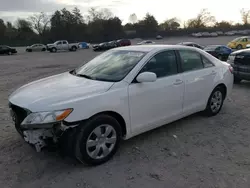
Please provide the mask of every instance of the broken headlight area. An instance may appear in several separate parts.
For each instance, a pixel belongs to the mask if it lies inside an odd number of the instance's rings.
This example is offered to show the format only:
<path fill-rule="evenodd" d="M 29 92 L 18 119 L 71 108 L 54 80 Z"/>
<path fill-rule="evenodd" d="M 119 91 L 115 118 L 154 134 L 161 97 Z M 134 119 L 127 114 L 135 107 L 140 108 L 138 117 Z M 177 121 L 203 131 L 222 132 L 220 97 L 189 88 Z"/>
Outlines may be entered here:
<path fill-rule="evenodd" d="M 46 147 L 53 148 L 57 148 L 58 144 L 61 140 L 62 139 L 64 134 L 67 134 L 68 130 L 69 129 L 73 128 L 78 125 L 67 126 L 62 123 L 64 122 L 62 122 L 55 124 L 51 125 L 51 128 L 30 129 L 24 129 L 23 132 L 23 136 L 25 141 L 30 144 L 34 146 L 37 152 L 40 152 L 42 148 Z"/>

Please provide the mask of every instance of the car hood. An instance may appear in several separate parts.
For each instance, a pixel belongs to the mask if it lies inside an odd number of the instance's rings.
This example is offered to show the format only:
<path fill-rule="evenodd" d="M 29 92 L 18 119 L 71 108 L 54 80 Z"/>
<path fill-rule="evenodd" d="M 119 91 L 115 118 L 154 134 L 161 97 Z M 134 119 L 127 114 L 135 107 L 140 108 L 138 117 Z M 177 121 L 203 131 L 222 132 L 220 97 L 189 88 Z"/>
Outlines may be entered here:
<path fill-rule="evenodd" d="M 78 77 L 67 72 L 57 75 L 49 77 L 36 81 L 30 83 L 21 87 L 14 92 L 10 95 L 9 100 L 12 104 L 28 109 L 31 111 L 38 111 L 55 110 L 61 107 L 62 104 L 70 105 L 71 101 L 81 100 L 92 95 L 99 94 L 104 92 L 108 90 L 113 84 L 113 82 L 107 82 L 91 80 L 86 78 Z"/>

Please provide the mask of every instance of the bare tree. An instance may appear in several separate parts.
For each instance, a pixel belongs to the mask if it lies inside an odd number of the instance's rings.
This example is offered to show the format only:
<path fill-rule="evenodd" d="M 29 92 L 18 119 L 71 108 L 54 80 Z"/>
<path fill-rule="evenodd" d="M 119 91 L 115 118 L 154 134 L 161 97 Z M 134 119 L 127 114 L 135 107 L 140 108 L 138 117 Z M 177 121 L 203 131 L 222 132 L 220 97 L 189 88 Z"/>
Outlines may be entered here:
<path fill-rule="evenodd" d="M 134 13 L 130 15 L 129 18 L 129 22 L 132 24 L 134 24 L 138 22 L 138 19 L 136 14 Z"/>
<path fill-rule="evenodd" d="M 214 25 L 215 21 L 216 21 L 214 16 L 212 16 L 210 12 L 209 13 L 207 9 L 202 9 L 198 15 L 194 18 L 193 19 L 189 19 L 187 22 L 187 27 L 192 28 L 200 28 Z"/>
<path fill-rule="evenodd" d="M 29 17 L 29 20 L 32 25 L 32 27 L 41 37 L 49 27 L 50 21 L 50 16 L 47 14 L 42 12 L 38 14 L 34 14 L 34 15 Z"/>
<path fill-rule="evenodd" d="M 108 9 L 106 8 L 100 9 L 98 10 L 94 8 L 92 8 L 88 10 L 87 20 L 90 22 L 92 21 L 101 20 L 107 20 L 114 17 L 113 13 Z"/>
<path fill-rule="evenodd" d="M 250 20 L 250 10 L 241 9 L 241 11 L 240 11 L 243 23 L 245 25 L 249 24 Z"/>

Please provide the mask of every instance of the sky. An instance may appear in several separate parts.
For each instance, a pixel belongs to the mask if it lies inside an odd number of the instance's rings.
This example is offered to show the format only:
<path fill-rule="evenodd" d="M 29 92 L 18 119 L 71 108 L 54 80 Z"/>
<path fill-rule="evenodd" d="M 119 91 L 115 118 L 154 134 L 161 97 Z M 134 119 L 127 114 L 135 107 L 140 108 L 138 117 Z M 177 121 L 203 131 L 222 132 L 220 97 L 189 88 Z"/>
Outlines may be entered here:
<path fill-rule="evenodd" d="M 0 0 L 0 17 L 6 21 L 12 21 L 12 22 L 18 18 L 24 18 L 35 13 L 40 12 L 46 12 L 51 13 L 56 10 L 60 9 L 65 8 L 71 9 L 76 6 L 80 9 L 83 14 L 87 12 L 88 9 L 92 7 L 99 8 L 108 8 L 126 24 L 129 20 L 129 15 L 133 13 L 137 15 L 138 19 L 142 19 L 147 12 L 154 15 L 158 22 L 162 22 L 168 18 L 177 17 L 182 23 L 187 20 L 194 17 L 204 8 L 208 9 L 211 14 L 215 16 L 218 21 L 224 20 L 236 22 L 241 22 L 240 10 L 243 8 L 250 10 L 250 5 L 249 0 L 240 0 L 236 1 L 222 0 L 175 0 L 171 1 L 163 0 Z"/>

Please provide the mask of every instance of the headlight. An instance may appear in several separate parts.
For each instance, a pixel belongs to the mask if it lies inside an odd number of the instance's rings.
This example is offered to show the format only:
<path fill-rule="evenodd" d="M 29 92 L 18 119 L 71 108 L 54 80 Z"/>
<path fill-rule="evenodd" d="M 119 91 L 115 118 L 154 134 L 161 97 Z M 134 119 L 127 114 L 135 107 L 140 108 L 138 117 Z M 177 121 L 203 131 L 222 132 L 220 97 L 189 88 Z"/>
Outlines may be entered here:
<path fill-rule="evenodd" d="M 22 125 L 42 124 L 45 124 L 58 122 L 63 120 L 74 110 L 72 109 L 67 109 L 63 110 L 48 112 L 37 112 L 29 114 L 23 121 L 21 124 Z"/>

